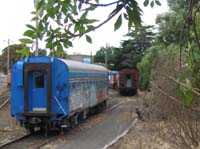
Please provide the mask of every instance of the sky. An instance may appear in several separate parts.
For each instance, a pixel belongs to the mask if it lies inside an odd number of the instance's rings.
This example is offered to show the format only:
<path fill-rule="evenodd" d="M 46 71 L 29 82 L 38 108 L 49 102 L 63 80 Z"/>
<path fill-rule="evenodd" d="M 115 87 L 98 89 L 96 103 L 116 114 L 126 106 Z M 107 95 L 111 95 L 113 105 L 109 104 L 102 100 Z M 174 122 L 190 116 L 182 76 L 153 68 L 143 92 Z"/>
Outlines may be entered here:
<path fill-rule="evenodd" d="M 23 32 L 28 28 L 24 25 L 30 23 L 32 16 L 30 12 L 34 10 L 33 0 L 2 0 L 0 7 L 0 17 L 1 21 L 0 26 L 0 49 L 6 48 L 8 44 L 7 42 L 10 38 L 10 44 L 17 44 L 19 43 L 18 39 L 22 38 Z M 73 40 L 73 48 L 65 49 L 69 54 L 76 53 L 82 54 L 86 54 L 90 55 L 91 53 L 94 54 L 101 48 L 99 47 L 104 47 L 107 45 L 117 47 L 119 47 L 122 40 L 126 38 L 124 36 L 128 31 L 127 26 L 127 22 L 124 21 L 120 29 L 114 32 L 114 23 L 117 18 L 113 18 L 115 19 L 105 25 L 99 29 L 89 34 L 93 40 L 92 44 L 86 42 L 84 37 Z M 150 6 L 146 7 L 143 6 L 143 0 L 137 0 L 140 6 L 143 11 L 143 15 L 142 18 L 145 25 L 151 25 L 155 24 L 155 19 L 157 15 L 166 12 L 168 9 L 167 4 L 167 0 L 160 0 L 163 6 L 156 6 L 152 9 Z M 98 18 L 98 20 L 102 20 L 106 14 L 111 11 L 108 7 L 109 10 L 99 10 L 91 15 L 91 18 Z M 39 45 L 42 49 L 44 47 L 44 43 L 39 43 Z M 1 49 L 0 52 L 1 54 Z"/>

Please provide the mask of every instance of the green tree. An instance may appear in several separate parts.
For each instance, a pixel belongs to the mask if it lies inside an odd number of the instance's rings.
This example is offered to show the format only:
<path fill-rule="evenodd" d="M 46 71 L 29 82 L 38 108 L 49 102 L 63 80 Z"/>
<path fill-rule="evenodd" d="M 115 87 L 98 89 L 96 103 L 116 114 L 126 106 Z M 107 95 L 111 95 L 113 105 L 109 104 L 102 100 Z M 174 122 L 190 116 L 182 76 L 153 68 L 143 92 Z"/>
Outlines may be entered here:
<path fill-rule="evenodd" d="M 105 65 L 106 63 L 107 60 L 107 65 L 108 69 L 114 69 L 113 67 L 114 63 L 113 58 L 114 53 L 116 50 L 116 48 L 111 46 L 107 46 L 105 47 L 101 47 L 100 50 L 97 51 L 94 57 L 94 63 L 99 63 Z"/>
<path fill-rule="evenodd" d="M 20 51 L 24 49 L 25 47 L 26 49 L 26 46 L 22 44 L 13 44 L 15 45 L 10 45 L 9 48 L 9 55 L 10 59 L 9 63 L 9 67 L 10 69 L 12 65 L 17 61 L 21 59 L 21 55 L 20 53 L 16 53 L 17 50 Z M 8 51 L 8 47 L 4 48 L 2 51 L 2 55 L 0 56 L 1 64 L 0 66 L 4 73 L 8 72 L 7 71 L 7 62 L 8 56 L 7 58 L 8 54 L 7 56 L 8 52 L 7 54 Z"/>
<path fill-rule="evenodd" d="M 167 46 L 173 43 L 179 44 L 180 42 L 180 35 L 183 34 L 184 34 L 184 36 L 182 36 L 182 43 L 187 43 L 188 40 L 191 40 L 191 34 L 192 36 L 191 29 L 189 29 L 189 25 L 193 19 L 192 13 L 189 9 L 191 1 L 185 0 L 168 0 L 169 12 L 162 14 L 157 16 L 156 21 L 156 22 L 158 25 L 158 32 L 159 30 L 158 39 L 158 43 L 162 43 L 166 45 Z M 195 9 L 197 6 L 198 0 L 193 0 L 193 5 Z M 183 33 L 183 27 L 185 27 L 185 32 Z"/>
<path fill-rule="evenodd" d="M 170 12 L 158 16 L 156 21 L 158 24 L 159 33 L 157 42 L 160 44 L 160 43 L 164 43 L 164 45 L 168 47 L 166 49 L 170 48 L 174 48 L 171 50 L 176 51 L 176 50 L 177 49 L 170 45 L 180 45 L 180 55 L 179 59 L 180 63 L 180 69 L 187 69 L 188 73 L 187 75 L 185 74 L 180 74 L 181 77 L 178 79 L 186 86 L 190 88 L 194 87 L 199 88 L 200 86 L 200 73 L 199 75 L 200 69 L 200 52 L 199 54 L 200 48 L 200 42 L 199 38 L 200 28 L 199 22 L 200 18 L 199 9 L 199 1 L 197 0 L 188 0 L 190 1 L 182 0 L 168 0 L 169 8 L 170 8 Z M 180 87 L 179 92 L 183 99 L 184 103 L 191 103 L 191 98 L 192 96 L 191 91 L 181 88 Z M 184 62 L 183 60 L 182 56 L 183 58 L 184 56 Z"/>
<path fill-rule="evenodd" d="M 154 27 L 152 26 L 144 26 L 137 29 L 132 28 L 132 30 L 126 35 L 129 39 L 122 41 L 121 46 L 120 48 L 108 47 L 105 48 L 103 47 L 97 52 L 94 58 L 94 61 L 98 63 L 105 63 L 105 57 L 107 54 L 107 58 L 108 68 L 116 70 L 118 70 L 125 67 L 136 67 L 136 65 L 141 59 L 147 49 L 153 45 L 155 37 L 155 33 L 153 31 Z"/>
<path fill-rule="evenodd" d="M 121 46 L 121 50 L 120 50 L 117 52 L 115 52 L 115 57 L 117 58 L 114 58 L 117 69 L 120 69 L 124 67 L 136 67 L 136 65 L 141 59 L 144 55 L 147 49 L 153 45 L 154 44 L 155 34 L 153 31 L 154 30 L 154 26 L 143 26 L 137 29 L 133 28 L 132 29 L 126 36 L 130 39 L 122 41 Z"/>
<path fill-rule="evenodd" d="M 158 43 L 162 43 L 166 45 L 167 46 L 173 43 L 174 43 L 178 44 L 180 40 L 180 36 L 183 26 L 185 18 L 186 15 L 178 15 L 177 13 L 173 12 L 169 12 L 164 14 L 159 15 L 156 19 L 156 23 L 157 23 L 159 27 L 158 28 L 159 32 L 157 37 Z M 182 14 L 185 13 L 187 12 L 182 12 Z M 184 40 L 186 40 L 185 38 Z"/>
<path fill-rule="evenodd" d="M 99 28 L 111 20 L 116 19 L 114 26 L 115 31 L 121 27 L 123 20 L 127 20 L 129 29 L 134 25 L 136 28 L 141 26 L 141 17 L 140 17 L 142 10 L 138 7 L 138 3 L 134 0 L 117 0 L 109 3 L 109 2 L 106 3 L 102 1 L 97 0 L 93 1 L 87 0 L 70 0 L 72 1 L 66 0 L 61 1 L 55 0 L 36 0 L 35 6 L 36 10 L 31 13 L 35 16 L 31 20 L 37 22 L 36 26 L 30 25 L 32 24 L 27 24 L 28 30 L 24 32 L 24 38 L 20 39 L 21 42 L 29 46 L 29 51 L 35 39 L 44 40 L 46 43 L 46 48 L 57 52 L 59 56 L 63 52 L 63 48 L 67 48 L 72 46 L 72 40 L 77 37 L 85 36 L 87 42 L 92 43 L 92 39 L 87 33 L 95 30 Z M 100 21 L 95 18 L 89 18 L 89 14 L 92 13 L 99 8 L 112 7 L 114 6 L 114 9 L 107 13 L 107 17 L 102 21 Z M 146 6 L 150 3 L 151 7 L 155 4 L 160 5 L 159 0 L 145 0 L 144 5 Z"/>
<path fill-rule="evenodd" d="M 178 13 L 179 13 L 184 10 L 188 10 L 189 8 L 190 2 L 192 1 L 188 0 L 190 1 L 186 0 L 167 0 L 168 4 L 169 7 L 171 11 Z M 194 5 L 197 5 L 198 1 L 199 0 L 192 0 Z"/>
<path fill-rule="evenodd" d="M 137 52 L 141 52 L 145 51 L 145 50 L 153 45 L 156 33 L 155 35 L 154 30 L 155 29 L 154 26 L 150 25 L 146 26 L 143 26 L 137 29 L 137 30 L 133 28 L 126 36 L 130 39 L 127 40 L 122 42 L 122 47 L 126 48 L 131 49 Z"/>

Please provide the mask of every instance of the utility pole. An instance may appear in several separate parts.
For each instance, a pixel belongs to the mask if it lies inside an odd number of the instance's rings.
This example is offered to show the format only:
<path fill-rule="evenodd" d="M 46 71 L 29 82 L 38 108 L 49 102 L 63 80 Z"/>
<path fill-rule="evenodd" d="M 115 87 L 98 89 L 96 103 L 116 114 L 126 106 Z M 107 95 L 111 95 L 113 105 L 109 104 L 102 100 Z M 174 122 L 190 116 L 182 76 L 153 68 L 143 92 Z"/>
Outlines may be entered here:
<path fill-rule="evenodd" d="M 107 58 L 108 60 L 107 54 L 107 50 L 109 46 L 107 45 L 109 44 L 106 44 L 105 55 L 105 66 L 107 69 Z"/>
<path fill-rule="evenodd" d="M 12 40 L 8 39 L 7 40 L 3 40 L 3 42 L 7 42 L 7 52 L 6 50 L 7 54 L 7 75 L 9 73 L 10 61 L 10 42 L 14 42 Z"/>
<path fill-rule="evenodd" d="M 6 61 L 7 65 L 6 63 L 7 71 L 7 75 L 9 73 L 10 65 L 10 42 L 15 42 L 13 41 L 8 38 L 9 39 L 5 40 L 2 41 L 7 43 L 7 51 L 4 52 L 7 52 L 7 63 Z"/>
<path fill-rule="evenodd" d="M 7 43 L 8 41 L 7 54 L 7 76 L 9 74 L 9 70 L 10 60 L 10 39 L 8 39 Z"/>

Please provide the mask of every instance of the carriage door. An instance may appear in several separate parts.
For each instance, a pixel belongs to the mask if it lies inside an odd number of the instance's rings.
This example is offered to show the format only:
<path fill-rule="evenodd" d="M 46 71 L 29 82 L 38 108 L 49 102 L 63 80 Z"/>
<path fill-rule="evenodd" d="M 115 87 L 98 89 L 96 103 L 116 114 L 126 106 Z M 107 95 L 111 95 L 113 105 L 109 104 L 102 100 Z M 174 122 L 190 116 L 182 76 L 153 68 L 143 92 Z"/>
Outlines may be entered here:
<path fill-rule="evenodd" d="M 47 75 L 46 71 L 41 71 L 43 70 L 39 71 L 39 70 L 37 71 L 33 71 L 31 77 L 32 75 L 32 84 L 31 82 L 32 86 L 32 87 L 28 89 L 32 90 L 30 91 L 32 95 L 32 111 L 35 112 L 46 112 L 47 110 Z"/>
<path fill-rule="evenodd" d="M 29 115 L 29 111 L 30 112 L 51 113 L 52 93 L 51 70 L 51 63 L 24 63 L 24 113 L 22 114 Z"/>

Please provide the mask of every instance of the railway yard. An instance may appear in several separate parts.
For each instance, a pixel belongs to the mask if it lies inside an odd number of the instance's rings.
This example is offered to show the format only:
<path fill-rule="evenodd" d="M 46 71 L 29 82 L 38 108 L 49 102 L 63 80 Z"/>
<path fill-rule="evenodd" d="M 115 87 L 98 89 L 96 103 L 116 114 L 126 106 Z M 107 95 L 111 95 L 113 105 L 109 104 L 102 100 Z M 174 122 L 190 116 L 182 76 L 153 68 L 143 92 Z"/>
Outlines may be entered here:
<path fill-rule="evenodd" d="M 9 102 L 5 104 L 6 99 L 9 97 L 9 91 L 5 90 L 5 91 L 1 93 L 1 104 L 5 103 L 0 110 L 0 148 L 54 148 L 87 149 L 92 149 L 111 148 L 115 149 L 120 148 L 138 148 L 141 146 L 147 146 L 143 144 L 145 141 L 152 142 L 146 122 L 137 119 L 137 115 L 135 112 L 136 107 L 140 106 L 144 93 L 142 92 L 135 96 L 119 96 L 116 91 L 110 90 L 109 93 L 110 99 L 109 99 L 107 108 L 102 112 L 91 116 L 87 119 L 74 127 L 67 130 L 62 134 L 55 130 L 53 130 L 47 135 L 49 136 L 44 136 L 44 133 L 37 132 L 34 134 L 27 134 L 25 130 L 19 126 L 17 122 L 10 115 L 9 106 Z M 143 143 L 140 139 L 145 136 L 146 138 Z M 129 131 L 132 133 L 127 135 L 124 134 Z M 126 137 L 130 138 L 130 134 L 133 139 L 131 140 Z M 121 136 L 123 139 L 118 140 Z"/>
<path fill-rule="evenodd" d="M 173 1 L 151 0 L 127 0 L 99 1 L 82 0 L 66 1 L 47 0 L 21 1 L 9 1 L 2 1 L 2 21 L 0 63 L 0 149 L 200 149 L 200 39 L 200 1 L 191 0 L 185 1 L 177 0 Z"/>
<path fill-rule="evenodd" d="M 1 102 L 4 106 L 0 110 L 0 142 L 1 148 L 26 148 L 28 147 L 33 148 L 37 148 L 40 146 L 46 146 L 48 149 L 48 146 L 54 147 L 65 148 L 65 147 L 70 148 L 102 148 L 114 138 L 125 130 L 129 126 L 132 121 L 130 114 L 132 114 L 131 108 L 133 108 L 131 104 L 126 104 L 131 102 L 135 102 L 136 97 L 117 97 L 118 95 L 112 91 L 109 103 L 107 109 L 101 113 L 94 115 L 90 117 L 85 121 L 81 123 L 73 128 L 68 130 L 62 135 L 55 131 L 50 134 L 46 137 L 43 134 L 37 133 L 33 135 L 27 135 L 25 130 L 20 127 L 13 118 L 11 118 L 9 110 L 9 103 L 3 104 L 7 99 L 10 93 L 7 90 L 1 93 Z M 2 144 L 7 144 L 5 146 Z"/>

